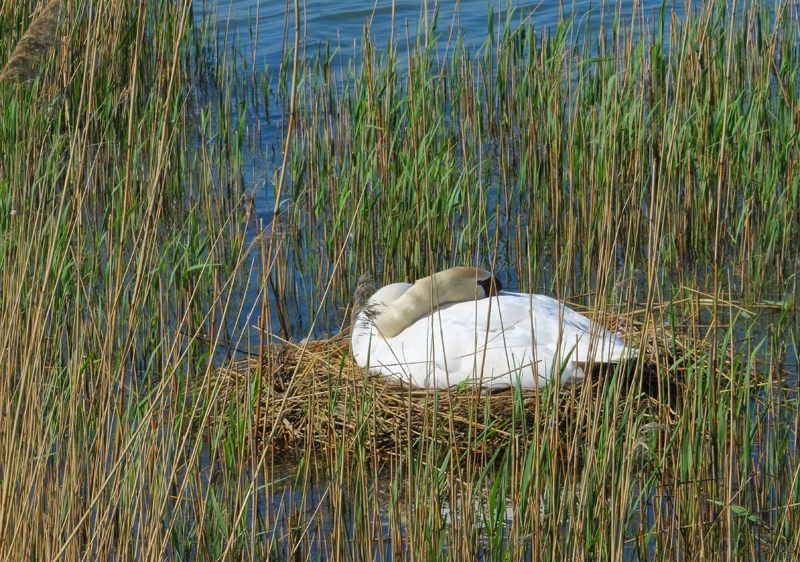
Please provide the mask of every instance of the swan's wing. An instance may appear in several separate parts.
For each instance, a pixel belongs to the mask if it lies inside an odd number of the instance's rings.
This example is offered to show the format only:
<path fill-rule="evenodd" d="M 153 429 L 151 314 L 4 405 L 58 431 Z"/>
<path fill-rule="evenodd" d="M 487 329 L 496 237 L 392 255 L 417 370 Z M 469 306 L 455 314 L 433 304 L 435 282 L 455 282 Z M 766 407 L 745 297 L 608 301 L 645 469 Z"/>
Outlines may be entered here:
<path fill-rule="evenodd" d="M 372 333 L 368 367 L 423 387 L 448 387 L 468 381 L 480 382 L 483 386 L 506 386 L 510 384 L 532 387 L 546 384 L 553 372 L 561 372 L 563 379 L 579 378 L 584 374 L 578 365 L 590 362 L 613 362 L 632 352 L 618 337 L 556 300 L 543 295 L 504 293 L 494 298 L 446 305 L 428 316 L 417 321 L 395 337 L 385 340 Z M 354 337 L 354 352 L 359 365 L 366 365 L 366 348 L 361 344 L 359 357 Z"/>
<path fill-rule="evenodd" d="M 563 380 L 583 377 L 582 365 L 589 363 L 608 363 L 635 356 L 635 352 L 629 348 L 614 334 L 553 298 L 542 295 L 504 293 L 495 298 L 467 303 L 455 304 L 442 309 L 443 343 L 451 342 L 449 349 L 462 352 L 461 365 L 456 363 L 451 351 L 444 355 L 448 360 L 447 371 L 452 375 L 454 362 L 459 368 L 455 371 L 462 377 L 483 375 L 482 381 L 491 380 L 526 386 L 544 385 L 554 372 L 560 373 Z M 462 363 L 468 358 L 472 364 L 467 366 Z"/>
<path fill-rule="evenodd" d="M 528 387 L 543 385 L 546 380 L 537 376 L 535 363 L 532 354 L 532 344 L 529 315 L 526 310 L 507 306 L 509 302 L 484 300 L 450 304 L 442 307 L 431 315 L 416 322 L 389 343 L 400 350 L 415 380 L 425 380 L 429 386 L 447 387 L 467 382 L 478 382 L 485 386 L 506 386 L 510 384 L 521 384 Z"/>
<path fill-rule="evenodd" d="M 556 300 L 544 295 L 512 294 L 516 300 L 527 301 L 536 338 L 536 345 L 545 352 L 555 353 L 558 348 L 565 359 L 565 353 L 571 353 L 570 360 L 582 363 L 609 363 L 637 356 L 636 352 L 625 345 L 619 337 L 600 325 Z"/>

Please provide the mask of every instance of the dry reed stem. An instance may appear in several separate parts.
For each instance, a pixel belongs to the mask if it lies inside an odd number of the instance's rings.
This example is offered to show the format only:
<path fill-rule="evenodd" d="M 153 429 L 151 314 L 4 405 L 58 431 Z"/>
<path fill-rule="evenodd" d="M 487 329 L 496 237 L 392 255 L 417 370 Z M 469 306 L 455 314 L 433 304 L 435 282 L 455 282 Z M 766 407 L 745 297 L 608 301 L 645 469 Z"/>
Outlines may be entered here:
<path fill-rule="evenodd" d="M 62 10 L 62 0 L 53 0 L 43 8 L 39 14 L 33 20 L 28 29 L 19 41 L 0 76 L 0 83 L 25 82 L 36 80 L 40 73 L 40 67 L 50 49 L 60 43 L 57 33 L 58 26 L 61 22 Z"/>

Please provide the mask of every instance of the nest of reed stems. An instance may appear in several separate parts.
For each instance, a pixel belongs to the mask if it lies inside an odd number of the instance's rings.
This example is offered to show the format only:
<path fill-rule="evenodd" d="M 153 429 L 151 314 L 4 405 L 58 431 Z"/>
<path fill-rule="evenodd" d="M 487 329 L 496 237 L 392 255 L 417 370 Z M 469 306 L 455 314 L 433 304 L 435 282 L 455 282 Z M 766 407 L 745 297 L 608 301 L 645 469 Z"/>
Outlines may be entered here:
<path fill-rule="evenodd" d="M 560 447 L 573 448 L 577 440 L 586 440 L 598 419 L 607 419 L 610 412 L 620 421 L 626 415 L 661 428 L 674 422 L 684 388 L 684 369 L 708 344 L 687 336 L 675 337 L 631 317 L 608 316 L 600 322 L 620 334 L 628 344 L 641 350 L 641 358 L 619 366 L 596 367 L 581 383 L 542 389 L 513 389 L 487 392 L 474 385 L 442 391 L 419 389 L 365 370 L 354 363 L 349 354 L 349 330 L 330 339 L 272 346 L 259 358 L 240 362 L 229 368 L 217 370 L 203 382 L 207 392 L 212 389 L 218 394 L 218 415 L 230 416 L 233 408 L 252 416 L 258 443 L 281 449 L 311 446 L 322 448 L 360 444 L 371 450 L 388 453 L 410 444 L 416 446 L 429 438 L 478 453 L 488 453 L 508 443 L 509 437 L 533 434 L 528 428 L 546 427 Z"/>

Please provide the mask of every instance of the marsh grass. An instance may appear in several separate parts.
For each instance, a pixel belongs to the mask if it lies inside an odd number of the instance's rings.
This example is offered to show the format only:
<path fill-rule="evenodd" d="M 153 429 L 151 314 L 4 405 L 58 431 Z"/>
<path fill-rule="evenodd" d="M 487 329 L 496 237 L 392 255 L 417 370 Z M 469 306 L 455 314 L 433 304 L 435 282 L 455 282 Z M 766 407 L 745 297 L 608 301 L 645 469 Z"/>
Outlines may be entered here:
<path fill-rule="evenodd" d="M 253 66 L 256 39 L 218 39 L 214 6 L 200 16 L 191 2 L 66 1 L 0 3 L 0 63 L 5 72 L 32 71 L 0 82 L 0 554 L 7 560 L 212 560 L 430 558 L 662 560 L 791 559 L 799 554 L 798 403 L 791 380 L 798 328 L 795 307 L 797 244 L 797 10 L 785 3 L 771 13 L 758 6 L 708 4 L 679 21 L 667 12 L 608 15 L 603 30 L 575 43 L 583 22 L 564 21 L 550 32 L 489 16 L 490 35 L 482 49 L 468 49 L 458 33 L 444 34 L 432 17 L 417 38 L 397 27 L 388 46 L 379 46 L 368 30 L 351 62 L 325 46 L 318 57 L 298 56 L 302 43 L 286 44 L 282 68 L 263 73 Z M 344 327 L 357 275 L 370 271 L 383 282 L 416 278 L 446 266 L 469 263 L 487 265 L 524 290 L 547 290 L 602 321 L 623 315 L 657 369 L 657 391 L 642 399 L 644 369 L 601 377 L 589 392 L 548 388 L 532 403 L 519 391 L 498 399 L 504 410 L 475 393 L 459 404 L 446 393 L 409 397 L 386 410 L 407 422 L 388 431 L 379 412 L 381 383 L 354 371 L 340 353 L 287 342 L 283 356 L 271 353 L 278 336 L 314 335 Z M 285 117 L 275 146 L 287 147 L 285 168 L 259 176 L 247 166 L 266 161 L 263 134 L 274 116 Z M 278 220 L 267 227 L 253 217 L 253 199 L 265 179 L 277 190 Z M 680 401 L 662 394 L 669 376 L 680 382 Z M 287 473 L 279 447 L 295 447 Z M 38 19 L 58 3 L 59 21 Z M 25 49 L 25 36 L 36 36 L 42 48 Z M 774 308 L 765 326 L 751 315 Z M 377 447 L 384 431 L 393 447 Z M 710 270 L 701 284 L 693 272 Z"/>
<path fill-rule="evenodd" d="M 431 21 L 427 35 L 401 38 L 409 57 L 400 64 L 397 44 L 381 48 L 366 34 L 352 62 L 333 55 L 341 46 L 325 46 L 301 68 L 297 123 L 290 161 L 293 169 L 291 199 L 285 203 L 286 226 L 298 242 L 284 261 L 305 280 L 327 275 L 337 249 L 348 247 L 348 267 L 338 269 L 336 302 L 347 303 L 356 277 L 367 271 L 383 282 L 417 278 L 466 260 L 489 264 L 527 291 L 546 288 L 571 294 L 611 295 L 618 283 L 639 274 L 648 285 L 667 282 L 694 287 L 694 276 L 706 277 L 706 286 L 745 292 L 746 300 L 758 301 L 764 292 L 793 290 L 798 237 L 795 156 L 797 152 L 797 15 L 794 4 L 782 4 L 778 12 L 705 2 L 682 21 L 670 21 L 666 7 L 654 14 L 605 14 L 607 24 L 597 34 L 589 31 L 604 11 L 591 12 L 584 22 L 563 21 L 556 29 L 539 31 L 532 25 L 514 28 L 515 14 L 491 27 L 493 34 L 477 52 Z"/>

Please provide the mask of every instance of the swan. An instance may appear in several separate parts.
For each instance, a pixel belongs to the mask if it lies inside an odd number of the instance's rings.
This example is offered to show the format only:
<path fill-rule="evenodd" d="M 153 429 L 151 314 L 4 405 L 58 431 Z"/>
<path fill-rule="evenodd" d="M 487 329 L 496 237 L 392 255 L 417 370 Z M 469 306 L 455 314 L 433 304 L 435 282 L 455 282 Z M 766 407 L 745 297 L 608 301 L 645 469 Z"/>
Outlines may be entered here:
<path fill-rule="evenodd" d="M 486 387 L 519 386 L 525 388 L 542 387 L 560 372 L 562 383 L 575 382 L 584 377 L 584 370 L 588 364 L 613 363 L 636 357 L 637 353 L 614 334 L 553 298 L 544 295 L 504 292 L 499 281 L 488 271 L 473 267 L 456 267 L 418 280 L 415 284 L 395 283 L 384 286 L 355 312 L 350 348 L 356 363 L 361 367 L 393 377 L 422 388 L 446 388 L 470 382 Z"/>

